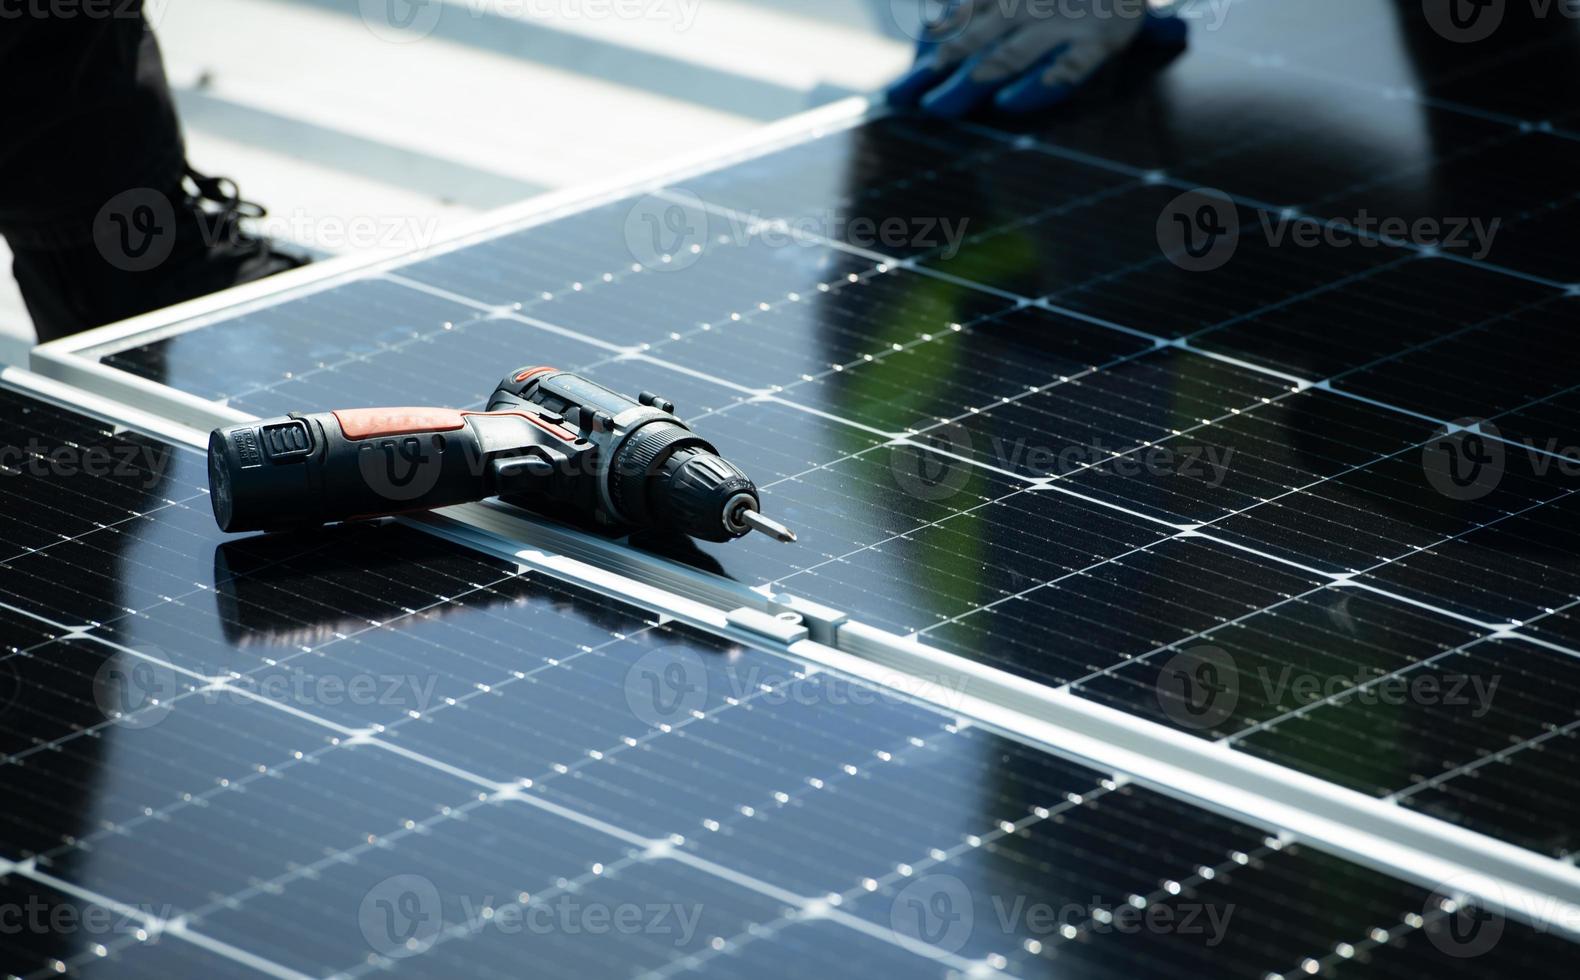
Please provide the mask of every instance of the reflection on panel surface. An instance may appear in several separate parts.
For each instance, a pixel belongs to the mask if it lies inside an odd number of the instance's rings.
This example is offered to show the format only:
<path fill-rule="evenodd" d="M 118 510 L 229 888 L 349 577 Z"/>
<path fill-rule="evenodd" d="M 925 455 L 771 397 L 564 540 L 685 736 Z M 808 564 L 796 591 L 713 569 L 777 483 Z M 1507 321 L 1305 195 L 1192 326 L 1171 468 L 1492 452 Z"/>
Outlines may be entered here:
<path fill-rule="evenodd" d="M 715 572 L 826 602 L 868 622 L 1036 679 L 1160 718 L 1171 658 L 1231 629 L 1254 637 L 1246 672 L 1300 666 L 1289 611 L 1329 603 L 1352 576 L 1371 602 L 1467 632 L 1452 647 L 1518 622 L 1535 638 L 1571 644 L 1572 550 L 1540 543 L 1562 533 L 1575 478 L 1562 452 L 1573 432 L 1563 354 L 1573 299 L 1550 285 L 1497 268 L 1342 234 L 1303 248 L 1277 237 L 1284 216 L 1241 205 L 1242 245 L 1221 270 L 1185 269 L 1158 250 L 1156 215 L 1179 190 L 1059 153 L 1061 147 L 962 130 L 961 157 L 1004 178 L 975 188 L 958 173 L 892 177 L 938 140 L 914 120 L 890 117 L 688 182 L 707 210 L 682 195 L 617 202 L 114 356 L 111 362 L 259 412 L 385 399 L 393 371 L 407 400 L 479 405 L 504 364 L 545 359 L 625 390 L 657 390 L 759 482 L 774 513 L 802 532 L 795 549 L 756 538 L 716 547 L 644 537 L 632 543 Z M 1367 743 L 1283 760 L 1336 781 L 1391 794 L 1472 762 L 1434 746 L 1426 728 L 1405 724 L 1365 730 Z M 851 250 L 850 232 L 885 211 L 952 218 L 971 231 L 945 245 L 901 250 L 889 261 Z M 111 598 L 93 543 L 68 542 L 33 574 L 65 586 L 56 613 L 80 620 Z M 629 232 L 672 206 L 700 232 L 695 251 L 647 264 Z M 1285 688 L 1263 690 L 1209 728 L 1226 737 L 1309 705 Z M 342 353 L 293 360 L 290 349 L 314 317 L 342 318 L 357 341 Z M 163 597 L 190 579 L 188 549 L 171 543 L 135 587 Z M 1427 643 L 1419 657 L 1380 639 L 1399 655 L 1367 675 L 1318 671 L 1321 680 L 1391 684 L 1443 648 Z M 237 360 L 236 345 L 260 347 L 252 382 L 203 380 L 203 370 Z M 1446 424 L 1482 420 L 1493 439 L 1441 446 Z M 1475 464 L 1484 442 L 1503 452 L 1490 477 L 1438 472 Z M 1433 765 L 1371 766 L 1377 748 L 1395 745 Z M 191 628 L 163 609 L 139 626 L 150 637 Z M 1515 767 L 1536 766 L 1535 729 L 1509 745 Z M 859 191 L 827 198 L 849 164 Z M 1568 853 L 1568 839 L 1548 833 L 1546 851 Z M 1545 719 L 1567 740 L 1573 715 Z M 1312 635 L 1339 645 L 1348 628 Z M 798 238 L 763 220 L 787 218 Z M 203 526 L 200 509 L 173 514 Z"/>
<path fill-rule="evenodd" d="M 647 613 L 537 578 L 395 526 L 355 526 L 306 536 L 226 539 L 206 522 L 198 455 L 5 392 L 0 408 L 43 446 L 139 447 L 161 464 L 99 475 L 59 470 L 8 477 L 13 537 L 40 542 L 0 563 L 7 636 L 0 778 L 13 805 L 0 825 L 0 858 L 31 864 L 0 879 L 16 907 L 42 917 L 2 940 L 23 970 L 235 973 L 247 956 L 311 975 L 376 968 L 509 976 L 524 959 L 551 973 L 723 968 L 816 939 L 819 956 L 922 973 L 986 961 L 1015 976 L 1053 975 L 1071 956 L 1108 976 L 1183 956 L 1250 977 L 1340 940 L 1352 925 L 1415 932 L 1403 918 L 1429 906 L 1426 892 L 1288 848 L 1262 833 L 830 674 L 658 623 Z M 1332 887 L 1353 890 L 1356 922 L 1310 921 L 1291 884 L 1310 881 L 1309 861 L 1331 866 Z M 957 898 L 970 929 L 950 936 L 906 917 Z M 1141 900 L 1153 912 L 1144 943 L 1102 921 Z M 51 504 L 76 492 L 107 503 L 90 528 Z M 1233 918 L 1248 903 L 1260 919 L 1242 934 Z M 1416 940 L 1411 963 L 1442 958 Z"/>
<path fill-rule="evenodd" d="M 111 366 L 258 414 L 394 401 L 477 406 L 510 367 L 548 362 L 628 391 L 655 390 L 760 483 L 770 512 L 801 532 L 790 549 L 757 537 L 718 547 L 644 537 L 631 544 L 741 581 L 821 601 L 874 625 L 1552 856 L 1573 858 L 1580 578 L 1573 538 L 1580 408 L 1574 383 L 1575 261 L 1575 27 L 1513 3 L 1492 43 L 1447 41 L 1412 4 L 1247 2 L 1195 29 L 1192 51 L 1165 67 L 1130 63 L 1055 117 L 949 123 L 886 115 L 644 194 L 603 204 L 105 356 Z M 99 641 L 154 646 L 199 675 L 334 676 L 342 660 L 394 675 L 427 670 L 437 710 L 337 703 L 323 717 L 428 758 L 461 755 L 488 782 L 532 779 L 541 799 L 656 837 L 677 833 L 676 854 L 752 871 L 771 887 L 839 895 L 838 915 L 792 917 L 751 909 L 719 947 L 687 949 L 688 970 L 781 969 L 779 951 L 888 970 L 895 947 L 862 939 L 839 915 L 883 923 L 905 885 L 884 877 L 935 845 L 905 815 L 926 812 L 959 836 L 1076 793 L 1075 834 L 1093 802 L 1047 771 L 1026 791 L 980 786 L 1007 744 L 907 707 L 839 711 L 832 729 L 792 699 L 772 710 L 728 710 L 646 743 L 640 718 L 606 714 L 624 665 L 677 644 L 701 658 L 710 698 L 758 659 L 726 650 L 397 531 L 343 530 L 300 554 L 239 540 L 216 555 L 194 461 L 152 446 L 153 502 L 121 486 L 0 489 L 36 519 L 15 520 L 0 588 L 20 651 L 84 623 L 98 639 L 55 639 L 63 662 Z M 1278 926 L 1236 955 L 1274 975 L 1309 969 L 1402 976 L 1434 943 L 1388 932 L 1375 950 L 1359 918 L 1344 956 L 1330 937 L 1289 931 L 1333 920 L 1333 901 L 1283 909 L 1243 875 L 1233 882 Z M 1088 942 L 1070 946 L 1018 934 L 962 944 L 960 956 L 1004 956 L 1006 970 L 1106 971 L 1189 955 L 1152 942 Z M 1016 833 L 947 859 L 975 898 L 1002 892 L 979 855 L 1003 851 L 1005 867 L 1063 867 Z M 1256 859 L 1273 876 L 1317 858 L 1284 851 Z M 628 739 L 641 744 L 589 764 L 576 752 Z M 1508 940 L 1503 955 L 1541 963 L 1541 947 Z M 1355 884 L 1344 911 L 1369 909 L 1374 884 Z M 1120 862 L 1159 887 L 1147 854 Z M 891 755 L 876 773 L 848 747 Z M 834 697 L 821 676 L 803 679 L 819 703 Z M 342 584 L 309 590 L 290 583 L 318 574 Z M 1188 846 L 1165 857 L 1212 865 Z M 863 855 L 888 863 L 850 878 Z"/>

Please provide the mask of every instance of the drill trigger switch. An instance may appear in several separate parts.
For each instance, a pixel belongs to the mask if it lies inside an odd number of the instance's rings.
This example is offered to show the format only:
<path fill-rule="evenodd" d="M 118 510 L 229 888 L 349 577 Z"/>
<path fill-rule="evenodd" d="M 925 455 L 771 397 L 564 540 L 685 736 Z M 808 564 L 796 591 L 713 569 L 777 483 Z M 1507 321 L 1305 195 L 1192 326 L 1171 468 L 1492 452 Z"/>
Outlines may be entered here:
<path fill-rule="evenodd" d="M 496 460 L 493 465 L 495 476 L 501 483 L 528 478 L 538 478 L 550 476 L 555 472 L 555 465 L 550 460 L 538 455 L 528 455 L 506 459 Z"/>

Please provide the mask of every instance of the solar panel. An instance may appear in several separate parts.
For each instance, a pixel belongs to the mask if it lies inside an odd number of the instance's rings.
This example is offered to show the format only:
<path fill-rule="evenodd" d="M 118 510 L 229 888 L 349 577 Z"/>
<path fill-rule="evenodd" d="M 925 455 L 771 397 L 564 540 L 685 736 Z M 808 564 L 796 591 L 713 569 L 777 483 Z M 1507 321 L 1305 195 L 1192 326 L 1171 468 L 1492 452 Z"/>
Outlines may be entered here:
<path fill-rule="evenodd" d="M 1277 563 L 1309 578 L 1371 571 L 1381 581 L 1401 559 L 1571 491 L 1564 481 L 1508 474 L 1493 499 L 1458 506 L 1424 484 L 1416 457 L 1438 423 L 1470 413 L 1489 418 L 1542 401 L 1559 383 L 1531 383 L 1530 369 L 1560 342 L 1565 295 L 1517 276 L 1350 238 L 1308 251 L 1258 243 L 1241 252 L 1233 283 L 1173 267 L 1159 254 L 1150 216 L 1179 193 L 1178 179 L 1130 178 L 1060 157 L 1055 147 L 965 130 L 966 157 L 1003 178 L 973 197 L 945 174 L 890 179 L 905 158 L 939 139 L 916 122 L 891 118 L 816 141 L 687 183 L 706 205 L 695 263 L 677 275 L 630 259 L 631 222 L 651 200 L 625 201 L 486 241 L 428 261 L 106 358 L 152 378 L 148 362 L 194 366 L 170 379 L 181 389 L 268 413 L 339 398 L 376 403 L 394 383 L 417 400 L 478 405 L 507 351 L 528 349 L 618 387 L 660 389 L 784 501 L 782 514 L 809 532 L 795 555 L 758 542 L 712 550 L 718 568 L 749 583 L 764 582 L 837 605 L 852 595 L 861 618 L 900 632 L 922 632 L 956 651 L 990 659 L 1015 641 L 960 624 L 978 611 L 1025 606 L 1027 594 L 1186 536 L 1235 546 L 1263 580 Z M 884 261 L 808 238 L 773 244 L 761 221 L 784 218 L 801 229 L 847 160 L 855 160 L 862 196 L 841 202 L 829 223 L 847 230 L 872 209 L 945 210 L 986 226 L 946 259 L 938 247 Z M 962 499 L 922 500 L 928 515 L 895 514 L 893 469 L 928 463 L 892 441 L 903 436 L 978 464 L 966 478 L 985 484 Z M 1296 373 L 1290 356 L 1258 359 L 1279 320 L 1304 328 L 1355 306 L 1375 319 L 1326 356 L 1327 376 Z M 1396 312 L 1424 295 L 1452 310 L 1458 330 L 1392 329 Z M 321 317 L 358 339 L 347 347 L 314 329 L 328 351 L 289 353 Z M 876 497 L 889 528 L 865 528 L 842 512 Z M 1080 678 L 1035 656 L 1025 670 L 1060 683 Z M 1109 656 L 1092 669 L 1154 651 L 1110 642 Z M 1450 373 L 1476 364 L 1477 383 L 1423 369 L 1437 363 Z M 1542 343 L 1505 310 L 1536 317 Z M 1505 360 L 1513 389 L 1486 382 Z M 1053 166 L 1076 181 L 1034 180 Z M 234 374 L 236 353 L 261 369 Z M 1516 330 L 1530 348 L 1498 342 Z"/>
<path fill-rule="evenodd" d="M 1052 358 L 1038 357 L 1043 385 L 1020 385 L 1012 371 L 995 371 L 987 349 L 971 349 L 988 366 L 976 372 L 953 365 L 949 346 L 965 346 L 975 335 L 1062 327 L 1057 314 L 1022 309 L 972 323 L 970 336 L 939 321 L 944 338 L 919 343 L 933 361 L 914 365 L 909 350 L 810 382 L 791 379 L 765 400 L 690 377 L 679 389 L 648 382 L 695 413 L 721 447 L 786 498 L 785 518 L 808 529 L 804 557 L 755 543 L 716 550 L 723 569 L 748 581 L 768 581 L 832 603 L 860 589 L 859 613 L 873 622 L 902 632 L 923 631 L 1051 582 L 1185 534 L 1227 542 L 1321 576 L 1385 565 L 1527 506 L 1570 492 L 1561 482 L 1508 475 L 1494 500 L 1451 508 L 1420 479 L 1419 448 L 1434 434 L 1432 425 L 1187 350 L 1141 348 L 1127 334 L 1093 350 L 1090 327 L 1051 334 Z M 986 496 L 942 504 L 948 513 L 929 521 L 901 521 L 884 536 L 843 528 L 836 512 L 844 502 L 825 488 L 845 470 L 866 472 L 851 497 L 872 497 L 913 450 L 887 447 L 893 435 L 909 432 L 983 465 Z M 654 371 L 650 360 L 626 360 L 614 366 L 591 361 L 585 369 L 607 383 L 628 387 L 643 376 L 681 383 L 678 373 Z M 1140 452 L 1115 456 L 1139 444 L 1167 456 L 1165 470 L 1136 465 Z M 1046 466 L 1050 448 L 1076 450 L 1064 473 Z M 805 319 L 792 314 L 785 347 L 803 347 Z M 746 363 L 725 329 L 719 363 Z M 356 373 L 324 382 L 343 394 Z M 924 376 L 930 390 L 916 399 L 896 396 L 916 389 Z M 368 372 L 382 390 L 390 378 L 380 369 Z M 926 321 L 900 317 L 908 332 Z M 1375 514 L 1358 535 L 1345 532 Z M 448 379 L 423 372 L 436 388 Z"/>
<path fill-rule="evenodd" d="M 1100 972 L 1145 969 L 1182 957 L 1245 974 L 1289 968 L 1351 942 L 1419 969 L 1456 967 L 1429 938 L 1444 915 L 1426 892 L 1050 755 L 889 693 L 662 623 L 649 614 L 393 525 L 349 527 L 317 537 L 225 540 L 192 506 L 203 499 L 198 453 L 3 390 L 4 417 L 49 457 L 59 448 L 160 461 L 94 476 L 24 467 L 7 481 L 6 539 L 39 542 L 0 563 L 12 696 L 0 717 L 9 807 L 2 825 L 6 906 L 68 926 L 7 931 L 2 942 L 13 972 L 105 970 L 135 976 L 194 970 L 351 975 L 398 965 L 419 951 L 423 970 L 505 975 L 526 956 L 544 971 L 740 972 L 786 956 L 910 972 L 979 963 L 1019 976 L 1073 961 Z M 1134 943 L 1112 926 L 1115 909 L 1166 909 L 1181 925 L 1168 940 Z M 958 937 L 906 925 L 912 901 L 955 901 L 972 926 Z M 1509 969 L 1540 968 L 1546 937 L 1511 925 L 1519 941 L 1499 946 Z M 105 585 L 69 588 L 38 570 L 76 568 L 66 554 L 94 555 Z M 78 492 L 105 502 L 88 527 L 50 502 Z M 1342 914 L 1312 918 L 1307 904 L 1344 887 L 1358 897 Z M 1048 910 L 999 920 L 1016 901 Z M 202 565 L 170 566 L 175 546 Z M 163 587 L 166 577 L 191 576 L 184 591 Z"/>
<path fill-rule="evenodd" d="M 1219 746 L 1236 766 L 1268 762 L 1474 832 L 1547 868 L 1573 868 L 1580 674 L 1575 525 L 1574 254 L 1562 239 L 1577 137 L 1556 41 L 1522 38 L 1537 83 L 1515 83 L 1502 59 L 1478 60 L 1369 4 L 1323 18 L 1257 0 L 1164 74 L 1114 77 L 1114 95 L 1045 121 L 946 124 L 883 113 L 551 218 L 509 223 L 448 248 L 85 350 L 105 368 L 255 415 L 399 401 L 480 407 L 505 369 L 540 360 L 626 391 L 655 390 L 760 483 L 771 511 L 802 534 L 793 549 L 756 537 L 716 547 L 640 536 L 622 544 L 759 590 L 816 601 L 890 634 Z M 108 643 L 171 665 L 179 698 L 157 730 L 204 751 L 132 750 L 179 760 L 154 786 L 258 766 L 257 787 L 171 818 L 138 816 L 139 794 L 108 792 L 95 855 L 68 880 L 98 895 L 165 897 L 214 942 L 308 974 L 359 974 L 399 957 L 360 933 L 358 898 L 407 873 L 433 884 L 452 930 L 420 959 L 424 969 L 510 973 L 522 947 L 450 910 L 462 897 L 606 894 L 605 905 L 692 895 L 714 915 L 682 944 L 626 936 L 597 951 L 560 933 L 531 947 L 551 972 L 760 973 L 832 969 L 1119 973 L 1193 965 L 1235 975 L 1561 970 L 1565 942 L 1515 925 L 1483 956 L 1456 958 L 1444 907 L 1415 886 L 1040 751 L 909 700 L 850 707 L 843 682 L 400 527 L 338 529 L 314 543 L 218 539 L 203 500 L 200 460 L 174 446 L 142 443 L 147 488 L 5 485 L 21 516 L 0 581 L 0 612 L 18 622 L 12 661 L 59 665 L 49 684 L 69 691 Z M 1210 949 L 1172 933 L 1114 936 L 1112 908 L 1201 899 L 1256 921 Z M 400 704 L 264 704 L 254 694 L 370 674 L 395 684 Z M 629 703 L 640 684 L 685 679 L 705 692 L 682 726 Z M 1003 921 L 1014 896 L 1056 907 L 1105 904 L 1068 934 Z M 1232 246 L 1198 255 L 1188 231 L 1206 203 Z M 219 708 L 191 685 L 213 675 L 258 687 Z M 29 854 L 47 852 L 65 815 L 18 830 Z M 961 938 L 927 910 L 969 911 L 977 927 Z M 257 847 L 222 861 L 234 826 L 253 827 Z M 233 744 L 241 714 L 260 717 L 252 750 Z"/>

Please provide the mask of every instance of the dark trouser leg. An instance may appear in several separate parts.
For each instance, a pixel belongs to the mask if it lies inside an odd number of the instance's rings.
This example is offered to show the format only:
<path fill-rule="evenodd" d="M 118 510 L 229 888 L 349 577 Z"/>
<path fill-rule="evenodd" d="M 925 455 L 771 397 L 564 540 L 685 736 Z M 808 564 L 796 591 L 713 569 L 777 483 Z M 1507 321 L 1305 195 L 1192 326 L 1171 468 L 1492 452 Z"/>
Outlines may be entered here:
<path fill-rule="evenodd" d="M 27 0 L 0 0 L 0 92 L 6 104 L 0 148 L 0 228 L 16 256 L 14 270 L 43 341 L 161 305 L 159 254 L 169 255 L 172 246 L 159 236 L 174 237 L 185 151 L 157 45 L 142 16 L 142 0 L 109 0 L 101 4 L 62 5 L 52 14 L 50 4 Z"/>

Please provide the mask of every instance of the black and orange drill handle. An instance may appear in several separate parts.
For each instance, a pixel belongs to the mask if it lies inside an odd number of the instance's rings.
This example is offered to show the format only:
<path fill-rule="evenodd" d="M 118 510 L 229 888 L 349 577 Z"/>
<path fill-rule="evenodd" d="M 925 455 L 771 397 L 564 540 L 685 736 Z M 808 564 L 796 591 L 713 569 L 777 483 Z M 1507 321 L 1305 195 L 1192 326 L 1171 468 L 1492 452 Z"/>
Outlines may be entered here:
<path fill-rule="evenodd" d="M 751 479 L 675 416 L 671 402 L 648 393 L 634 400 L 575 375 L 548 368 L 527 368 L 505 377 L 485 411 L 426 408 L 356 409 L 286 416 L 217 428 L 209 437 L 210 503 L 224 531 L 280 531 L 447 506 L 497 496 L 528 506 L 556 505 L 604 525 L 629 528 L 666 527 L 706 540 L 725 541 L 757 529 L 789 541 L 794 534 L 760 515 L 759 495 Z"/>
<path fill-rule="evenodd" d="M 553 457 L 531 451 L 540 442 L 575 447 L 579 440 L 575 431 L 539 422 L 523 413 L 475 413 L 439 408 L 382 408 L 299 414 L 218 429 L 211 434 L 209 450 L 211 497 L 217 521 L 225 531 L 276 530 L 448 506 L 499 494 L 513 470 L 536 469 L 546 477 L 554 475 Z M 508 450 L 517 461 L 502 473 L 491 458 Z"/>

